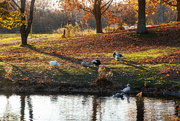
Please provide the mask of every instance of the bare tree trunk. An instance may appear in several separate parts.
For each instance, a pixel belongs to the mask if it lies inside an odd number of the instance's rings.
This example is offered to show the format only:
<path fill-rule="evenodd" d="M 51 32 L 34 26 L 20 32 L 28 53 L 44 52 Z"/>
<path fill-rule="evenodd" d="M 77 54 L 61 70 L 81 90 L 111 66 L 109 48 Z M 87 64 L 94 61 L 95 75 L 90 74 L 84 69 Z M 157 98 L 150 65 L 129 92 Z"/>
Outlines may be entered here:
<path fill-rule="evenodd" d="M 143 34 L 147 33 L 146 28 L 146 23 L 144 22 L 146 22 L 145 18 L 146 20 L 145 15 L 145 0 L 138 0 L 138 7 L 139 5 L 138 14 L 138 22 L 137 33 L 139 34 Z"/>
<path fill-rule="evenodd" d="M 35 0 L 32 0 L 31 2 L 30 11 L 30 15 L 28 16 L 28 20 L 26 20 L 25 16 L 21 16 L 21 21 L 24 22 L 22 21 L 27 21 L 27 25 L 25 24 L 21 25 L 20 30 L 21 35 L 22 45 L 27 45 L 27 39 L 30 32 L 33 19 L 33 11 Z M 22 14 L 26 13 L 25 12 L 26 4 L 26 0 L 21 0 L 21 9 L 20 9 Z"/>
<path fill-rule="evenodd" d="M 96 22 L 96 33 L 102 33 L 102 28 L 101 19 L 101 15 L 97 15 L 95 18 Z"/>
<path fill-rule="evenodd" d="M 101 18 L 101 6 L 100 8 L 101 4 L 100 1 L 96 0 L 95 0 L 93 13 L 96 21 L 96 33 L 102 33 L 102 29 Z"/>
<path fill-rule="evenodd" d="M 177 0 L 177 21 L 180 21 L 180 0 Z"/>
<path fill-rule="evenodd" d="M 137 121 L 143 121 L 144 119 L 144 99 L 137 99 L 136 103 L 137 107 Z"/>
<path fill-rule="evenodd" d="M 166 6 L 162 4 L 163 0 L 160 0 L 160 16 L 159 14 L 160 18 L 160 24 L 164 23 L 164 6 Z"/>

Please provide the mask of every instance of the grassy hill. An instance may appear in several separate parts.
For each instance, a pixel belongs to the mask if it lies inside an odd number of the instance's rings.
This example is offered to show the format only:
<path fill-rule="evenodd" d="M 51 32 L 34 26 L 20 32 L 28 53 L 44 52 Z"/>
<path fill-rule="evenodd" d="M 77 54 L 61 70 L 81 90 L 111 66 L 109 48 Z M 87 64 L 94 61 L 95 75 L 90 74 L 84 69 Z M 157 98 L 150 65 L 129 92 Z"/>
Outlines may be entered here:
<path fill-rule="evenodd" d="M 90 92 L 92 88 L 96 88 L 96 85 L 91 85 L 98 77 L 98 67 L 86 68 L 81 66 L 81 62 L 85 60 L 91 63 L 93 59 L 98 59 L 102 61 L 101 67 L 104 66 L 104 71 L 108 72 L 110 71 L 114 74 L 111 78 L 113 85 L 104 89 L 122 89 L 127 83 L 131 83 L 132 89 L 146 90 L 144 89 L 155 90 L 160 93 L 163 90 L 173 92 L 180 89 L 180 23 L 170 23 L 158 26 L 148 27 L 148 34 L 142 35 L 137 35 L 135 30 L 125 30 L 108 33 L 99 34 L 73 38 L 67 38 L 54 40 L 36 41 L 28 42 L 29 45 L 25 46 L 21 46 L 17 43 L 11 44 L 0 44 L 0 69 L 1 73 L 0 76 L 1 80 L 0 85 L 2 89 L 13 87 L 15 90 L 21 88 L 25 90 L 38 89 L 53 89 L 66 90 L 70 87 L 78 87 L 86 85 L 89 89 Z M 120 61 L 116 61 L 112 55 L 115 50 L 125 56 Z M 56 67 L 50 67 L 49 62 L 56 59 L 60 65 Z"/>

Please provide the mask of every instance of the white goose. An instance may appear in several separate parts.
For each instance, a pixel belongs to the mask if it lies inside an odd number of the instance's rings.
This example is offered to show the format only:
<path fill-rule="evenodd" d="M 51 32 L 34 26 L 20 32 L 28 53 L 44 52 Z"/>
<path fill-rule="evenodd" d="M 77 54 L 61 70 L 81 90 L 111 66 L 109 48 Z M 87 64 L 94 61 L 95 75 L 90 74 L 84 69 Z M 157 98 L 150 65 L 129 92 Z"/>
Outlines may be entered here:
<path fill-rule="evenodd" d="M 55 61 L 50 61 L 50 65 L 53 66 L 57 66 L 61 64 L 57 63 L 56 59 Z"/>
<path fill-rule="evenodd" d="M 127 87 L 120 91 L 123 93 L 128 93 L 130 90 L 130 84 L 127 84 Z"/>

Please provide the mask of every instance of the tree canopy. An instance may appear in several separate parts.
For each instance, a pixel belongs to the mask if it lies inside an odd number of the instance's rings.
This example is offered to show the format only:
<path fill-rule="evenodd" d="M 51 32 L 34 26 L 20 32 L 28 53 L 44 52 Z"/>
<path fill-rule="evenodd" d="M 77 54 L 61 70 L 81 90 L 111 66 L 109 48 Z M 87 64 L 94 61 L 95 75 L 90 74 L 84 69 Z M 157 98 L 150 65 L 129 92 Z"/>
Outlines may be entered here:
<path fill-rule="evenodd" d="M 14 10 L 10 4 L 10 1 L 6 1 L 8 0 L 4 1 L 0 1 L 0 24 L 1 26 L 6 28 L 9 29 L 17 27 L 17 25 L 22 25 L 22 23 L 19 17 L 20 17 L 21 14 L 20 13 L 18 10 Z"/>

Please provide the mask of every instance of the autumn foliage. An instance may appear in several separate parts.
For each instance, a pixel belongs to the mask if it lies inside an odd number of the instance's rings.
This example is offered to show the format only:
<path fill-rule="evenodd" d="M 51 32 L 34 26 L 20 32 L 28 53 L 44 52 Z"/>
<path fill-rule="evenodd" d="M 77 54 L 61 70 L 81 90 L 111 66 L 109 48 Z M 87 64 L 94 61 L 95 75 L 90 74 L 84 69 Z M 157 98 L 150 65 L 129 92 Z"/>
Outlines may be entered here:
<path fill-rule="evenodd" d="M 6 77 L 15 81 L 19 81 L 19 83 L 23 83 L 27 81 L 31 84 L 43 83 L 44 86 L 48 86 L 44 82 L 64 81 L 69 82 L 73 81 L 77 81 L 76 84 L 82 78 L 83 81 L 90 79 L 92 83 L 97 77 L 97 69 L 88 69 L 81 67 L 80 63 L 84 60 L 90 62 L 94 59 L 100 59 L 103 66 L 106 66 L 110 69 L 115 69 L 114 72 L 122 68 L 119 67 L 125 65 L 129 66 L 128 68 L 134 67 L 138 67 L 138 65 L 151 64 L 174 64 L 174 66 L 162 69 L 158 69 L 154 68 L 154 72 L 157 77 L 161 76 L 171 80 L 176 79 L 177 81 L 180 77 L 180 67 L 176 65 L 180 64 L 180 47 L 180 23 L 176 22 L 177 23 L 165 24 L 158 26 L 148 27 L 147 29 L 149 33 L 145 35 L 140 35 L 136 34 L 136 30 L 125 30 L 109 33 L 91 35 L 75 38 L 65 38 L 56 40 L 36 41 L 30 42 L 30 45 L 18 47 L 18 43 L 10 44 L 6 44 L 0 45 L 1 50 L 0 55 L 0 60 L 7 65 Z M 153 56 L 150 58 L 145 57 L 141 59 L 132 59 L 130 56 L 128 60 L 127 54 L 128 55 L 138 52 L 144 52 L 155 49 L 160 50 L 149 54 L 159 54 L 159 56 Z M 117 62 L 113 58 L 112 54 L 115 50 L 120 53 L 124 56 L 121 61 Z M 55 58 L 61 64 L 56 68 L 51 68 L 48 61 L 54 60 Z M 125 76 L 128 75 L 126 78 L 132 77 L 130 76 L 130 72 L 116 72 L 116 76 L 124 73 Z M 120 82 L 119 77 L 114 78 Z M 69 72 L 72 68 L 74 71 Z M 91 77 L 84 78 L 89 75 Z M 65 75 L 68 78 L 64 79 Z M 167 49 L 168 51 L 162 52 Z M 136 73 L 133 75 L 137 76 Z M 86 75 L 84 77 L 81 75 Z"/>

